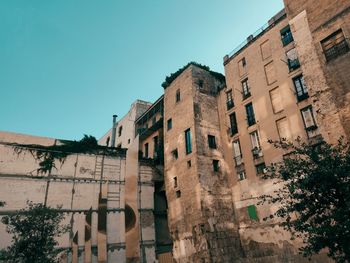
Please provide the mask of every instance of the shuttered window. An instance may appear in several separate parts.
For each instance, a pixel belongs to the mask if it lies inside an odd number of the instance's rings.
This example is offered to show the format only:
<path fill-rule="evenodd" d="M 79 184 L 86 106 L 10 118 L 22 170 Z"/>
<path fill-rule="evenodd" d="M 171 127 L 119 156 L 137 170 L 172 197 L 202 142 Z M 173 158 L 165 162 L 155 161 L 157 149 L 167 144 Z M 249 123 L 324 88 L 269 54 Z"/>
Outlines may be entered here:
<path fill-rule="evenodd" d="M 274 62 L 271 62 L 264 66 L 265 71 L 266 79 L 268 85 L 269 85 L 275 82 L 276 80 L 276 76 L 275 69 L 273 63 Z"/>
<path fill-rule="evenodd" d="M 282 111 L 283 109 L 283 105 L 281 97 L 280 90 L 279 88 L 276 88 L 270 91 L 270 97 L 273 110 L 274 113 L 277 113 Z"/>
<path fill-rule="evenodd" d="M 291 139 L 291 133 L 287 119 L 288 118 L 284 118 L 279 120 L 278 121 L 277 119 L 276 124 L 281 141 L 282 140 L 284 139 L 289 140 Z"/>

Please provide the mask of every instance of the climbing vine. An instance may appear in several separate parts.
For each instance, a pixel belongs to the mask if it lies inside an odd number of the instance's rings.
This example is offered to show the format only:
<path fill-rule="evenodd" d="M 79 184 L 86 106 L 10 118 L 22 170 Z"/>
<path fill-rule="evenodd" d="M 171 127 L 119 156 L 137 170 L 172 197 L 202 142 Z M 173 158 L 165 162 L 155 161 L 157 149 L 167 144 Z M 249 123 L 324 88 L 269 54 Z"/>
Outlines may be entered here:
<path fill-rule="evenodd" d="M 59 140 L 59 144 L 48 146 L 39 145 L 35 144 L 19 144 L 15 143 L 9 144 L 13 146 L 17 154 L 21 154 L 24 150 L 28 150 L 39 164 L 39 168 L 36 170 L 37 174 L 45 174 L 57 168 L 55 163 L 56 159 L 62 166 L 65 161 L 67 156 L 73 154 L 81 153 L 94 154 L 103 154 L 111 156 L 116 155 L 122 150 L 114 148 L 110 148 L 103 146 L 98 145 L 96 138 L 92 136 L 85 135 L 82 139 L 78 141 Z"/>
<path fill-rule="evenodd" d="M 165 80 L 162 84 L 162 87 L 165 89 L 170 86 L 171 83 L 184 71 L 191 65 L 194 65 L 202 69 L 207 71 L 214 77 L 223 82 L 225 81 L 225 76 L 220 73 L 212 71 L 211 71 L 209 67 L 205 65 L 202 65 L 196 62 L 189 62 L 189 63 L 181 68 L 175 72 L 168 76 L 166 76 Z"/>

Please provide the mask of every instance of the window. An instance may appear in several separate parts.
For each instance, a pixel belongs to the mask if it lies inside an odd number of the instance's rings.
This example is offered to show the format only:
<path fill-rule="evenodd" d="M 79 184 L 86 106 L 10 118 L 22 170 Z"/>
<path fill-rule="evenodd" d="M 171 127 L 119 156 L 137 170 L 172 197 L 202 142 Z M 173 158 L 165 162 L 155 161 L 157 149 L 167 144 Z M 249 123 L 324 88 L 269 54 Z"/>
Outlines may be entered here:
<path fill-rule="evenodd" d="M 174 188 L 177 188 L 178 186 L 178 184 L 177 177 L 175 177 L 173 178 L 174 182 Z"/>
<path fill-rule="evenodd" d="M 297 53 L 295 48 L 294 48 L 286 52 L 287 61 L 290 72 L 300 67 L 300 64 Z"/>
<path fill-rule="evenodd" d="M 249 205 L 247 208 L 248 214 L 250 218 L 251 219 L 253 220 L 258 221 L 257 211 L 256 210 L 256 206 L 254 205 Z"/>
<path fill-rule="evenodd" d="M 264 67 L 264 68 L 267 84 L 269 85 L 274 84 L 272 83 L 276 82 L 276 75 L 275 68 L 273 62 L 271 62 L 267 64 Z"/>
<path fill-rule="evenodd" d="M 216 144 L 216 140 L 215 136 L 211 135 L 208 135 L 208 142 L 209 148 L 214 149 L 216 149 L 217 148 Z"/>
<path fill-rule="evenodd" d="M 250 137 L 252 148 L 252 152 L 254 159 L 256 159 L 263 156 L 260 144 L 260 140 L 259 138 L 258 131 L 253 131 L 255 132 L 250 133 Z"/>
<path fill-rule="evenodd" d="M 296 93 L 297 99 L 299 101 L 301 101 L 306 99 L 309 97 L 308 94 L 308 90 L 305 84 L 303 75 L 300 75 L 294 78 L 293 77 L 293 81 Z"/>
<path fill-rule="evenodd" d="M 323 40 L 321 42 L 322 48 L 324 52 L 327 61 L 330 61 L 348 52 L 349 52 L 350 49 L 345 37 L 341 29 L 340 29 L 335 32 Z"/>
<path fill-rule="evenodd" d="M 226 100 L 227 110 L 228 110 L 234 107 L 234 104 L 232 94 L 232 90 L 231 90 L 227 92 L 226 93 Z"/>
<path fill-rule="evenodd" d="M 244 100 L 249 97 L 251 96 L 250 89 L 248 83 L 248 78 L 246 79 L 241 82 L 242 88 L 243 100 Z"/>
<path fill-rule="evenodd" d="M 317 130 L 317 126 L 314 117 L 312 107 L 311 105 L 307 107 L 302 109 L 301 112 L 305 128 L 305 129 L 307 132 L 308 137 L 310 138 L 315 136 L 318 135 Z"/>
<path fill-rule="evenodd" d="M 245 171 L 242 171 L 238 172 L 238 180 L 241 180 L 239 181 L 246 179 L 246 175 Z"/>
<path fill-rule="evenodd" d="M 154 136 L 156 137 L 153 137 L 154 151 L 153 155 L 154 159 L 158 158 L 159 157 L 158 154 L 158 147 L 159 141 L 158 143 L 159 139 L 158 141 L 158 136 Z"/>
<path fill-rule="evenodd" d="M 178 158 L 178 151 L 179 150 L 175 149 L 171 152 L 172 156 L 173 160 L 179 159 Z"/>
<path fill-rule="evenodd" d="M 260 46 L 262 57 L 263 60 L 269 57 L 271 57 L 272 54 L 271 49 L 270 42 L 271 41 L 267 40 L 265 42 L 260 45 Z"/>
<path fill-rule="evenodd" d="M 181 98 L 180 95 L 180 91 L 179 88 L 176 92 L 176 102 L 179 102 Z"/>
<path fill-rule="evenodd" d="M 233 154 L 236 166 L 238 166 L 242 164 L 243 162 L 241 150 L 240 144 L 239 140 L 237 140 L 233 142 Z"/>
<path fill-rule="evenodd" d="M 236 115 L 237 114 L 233 113 L 229 115 L 230 119 L 230 128 L 231 136 L 234 135 L 238 133 L 238 128 L 237 124 Z"/>
<path fill-rule="evenodd" d="M 118 130 L 118 136 L 119 138 L 122 134 L 122 130 L 123 128 L 121 125 Z"/>
<path fill-rule="evenodd" d="M 281 119 L 276 121 L 276 124 L 278 131 L 280 139 L 281 140 L 290 140 L 291 138 L 291 133 L 287 119 L 288 118 L 283 118 Z"/>
<path fill-rule="evenodd" d="M 149 152 L 149 145 L 147 142 L 144 146 L 145 152 L 145 158 L 148 158 Z"/>
<path fill-rule="evenodd" d="M 187 166 L 189 169 L 192 165 L 191 164 L 191 160 L 188 160 L 187 162 Z"/>
<path fill-rule="evenodd" d="M 247 120 L 248 126 L 254 125 L 256 123 L 254 111 L 252 103 L 250 103 L 245 106 L 246 108 Z"/>
<path fill-rule="evenodd" d="M 275 114 L 280 112 L 283 111 L 283 106 L 280 92 L 279 88 L 275 88 L 269 92 L 270 94 L 270 98 L 273 110 L 273 111 Z"/>
<path fill-rule="evenodd" d="M 178 190 L 176 192 L 176 197 L 179 198 L 181 197 L 181 192 L 182 191 Z"/>
<path fill-rule="evenodd" d="M 167 120 L 167 130 L 168 130 L 172 129 L 172 119 L 171 118 Z"/>
<path fill-rule="evenodd" d="M 219 172 L 219 160 L 214 160 L 212 161 L 213 167 L 213 171 L 215 172 Z"/>
<path fill-rule="evenodd" d="M 266 167 L 265 163 L 261 163 L 255 166 L 257 174 L 260 175 L 265 174 L 266 172 Z"/>
<path fill-rule="evenodd" d="M 243 57 L 238 63 L 239 72 L 240 76 L 244 75 L 246 72 L 246 68 L 247 62 L 246 64 L 246 59 Z"/>
<path fill-rule="evenodd" d="M 293 39 L 293 38 L 289 25 L 287 26 L 280 31 L 282 43 L 283 43 L 283 46 L 285 46 L 294 40 Z"/>
<path fill-rule="evenodd" d="M 130 139 L 128 139 L 128 144 L 130 144 Z"/>
<path fill-rule="evenodd" d="M 191 134 L 190 128 L 189 130 L 188 128 L 185 132 L 185 136 L 186 150 L 186 154 L 188 154 L 192 152 Z"/>

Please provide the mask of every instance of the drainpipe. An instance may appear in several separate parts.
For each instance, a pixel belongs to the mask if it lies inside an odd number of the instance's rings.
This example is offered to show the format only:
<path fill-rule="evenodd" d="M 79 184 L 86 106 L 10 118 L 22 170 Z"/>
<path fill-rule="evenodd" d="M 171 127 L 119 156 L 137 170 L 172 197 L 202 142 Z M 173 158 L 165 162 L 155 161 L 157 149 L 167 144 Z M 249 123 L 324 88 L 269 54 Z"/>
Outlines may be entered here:
<path fill-rule="evenodd" d="M 116 131 L 116 121 L 117 115 L 113 115 L 113 119 L 112 134 L 111 143 L 111 147 L 115 147 Z"/>

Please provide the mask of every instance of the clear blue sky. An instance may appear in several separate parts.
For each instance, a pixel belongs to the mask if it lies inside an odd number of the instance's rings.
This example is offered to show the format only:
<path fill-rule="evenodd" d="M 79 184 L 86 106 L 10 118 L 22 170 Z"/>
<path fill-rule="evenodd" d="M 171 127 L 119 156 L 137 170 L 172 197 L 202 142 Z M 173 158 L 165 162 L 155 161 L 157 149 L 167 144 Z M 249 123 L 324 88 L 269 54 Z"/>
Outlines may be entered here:
<path fill-rule="evenodd" d="M 190 61 L 195 61 L 207 65 L 213 70 L 223 73 L 223 56 L 231 51 L 248 36 L 264 24 L 284 6 L 282 0 L 159 0 L 93 0 L 0 0 L 0 130 L 66 139 L 79 139 L 85 134 L 90 134 L 99 138 L 110 128 L 113 114 L 124 115 L 134 100 L 139 99 L 154 102 L 163 92 L 161 85 L 165 77 Z"/>

